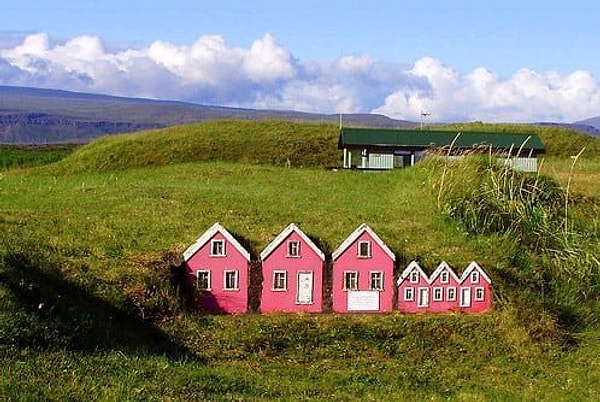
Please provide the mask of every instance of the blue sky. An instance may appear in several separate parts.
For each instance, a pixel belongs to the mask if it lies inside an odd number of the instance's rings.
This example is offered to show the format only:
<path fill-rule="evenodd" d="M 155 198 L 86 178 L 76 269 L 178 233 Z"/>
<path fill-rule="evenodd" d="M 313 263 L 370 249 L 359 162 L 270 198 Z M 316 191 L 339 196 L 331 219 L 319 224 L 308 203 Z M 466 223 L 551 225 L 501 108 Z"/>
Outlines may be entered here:
<path fill-rule="evenodd" d="M 600 114 L 600 42 L 599 5 L 589 1 L 411 1 L 314 1 L 230 1 L 146 0 L 142 2 L 108 0 L 48 1 L 21 1 L 3 6 L 0 30 L 0 84 L 48 87 L 129 96 L 140 96 L 244 107 L 292 109 L 326 113 L 349 112 L 373 112 L 414 121 L 425 108 L 436 121 L 482 120 L 487 121 L 573 121 Z"/>

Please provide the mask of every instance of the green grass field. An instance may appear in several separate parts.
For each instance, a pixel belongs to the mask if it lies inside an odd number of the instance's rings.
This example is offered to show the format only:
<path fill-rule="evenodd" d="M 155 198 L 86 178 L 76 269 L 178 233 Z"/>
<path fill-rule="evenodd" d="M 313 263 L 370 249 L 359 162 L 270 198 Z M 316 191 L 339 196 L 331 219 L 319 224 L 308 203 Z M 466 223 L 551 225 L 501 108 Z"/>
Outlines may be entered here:
<path fill-rule="evenodd" d="M 0 377 L 0 398 L 10 400 L 170 400 L 191 399 L 228 400 L 318 399 L 347 400 L 597 400 L 600 392 L 600 329 L 596 320 L 599 271 L 589 256 L 599 256 L 599 162 L 595 154 L 583 155 L 572 170 L 572 158 L 550 152 L 541 169 L 571 191 L 569 238 L 565 250 L 540 250 L 523 245 L 510 233 L 471 231 L 440 207 L 440 172 L 449 168 L 443 201 L 452 206 L 451 194 L 475 194 L 477 186 L 485 188 L 468 170 L 431 161 L 410 169 L 374 174 L 328 169 L 339 162 L 335 126 L 268 122 L 231 122 L 189 126 L 100 139 L 55 164 L 31 169 L 11 169 L 0 174 L 0 357 L 4 367 Z M 494 279 L 496 310 L 485 315 L 280 315 L 208 316 L 189 311 L 170 281 L 182 251 L 216 220 L 241 237 L 256 256 L 289 222 L 295 222 L 331 253 L 360 223 L 367 222 L 396 253 L 402 265 L 416 258 L 430 272 L 443 259 L 460 269 L 473 259 L 482 264 Z M 596 276 L 572 282 L 564 268 L 574 261 L 584 261 L 582 268 Z M 598 142 L 565 131 L 593 151 Z M 553 229 L 554 220 L 542 220 L 544 230 Z"/>

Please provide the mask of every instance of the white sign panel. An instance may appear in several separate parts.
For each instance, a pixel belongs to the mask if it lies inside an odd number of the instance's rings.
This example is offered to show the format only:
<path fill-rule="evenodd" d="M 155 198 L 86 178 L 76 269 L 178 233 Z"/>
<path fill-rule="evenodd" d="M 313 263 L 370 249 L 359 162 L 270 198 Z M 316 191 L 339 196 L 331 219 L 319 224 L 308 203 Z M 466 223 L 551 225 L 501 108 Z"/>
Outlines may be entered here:
<path fill-rule="evenodd" d="M 348 311 L 379 311 L 379 291 L 348 291 Z"/>

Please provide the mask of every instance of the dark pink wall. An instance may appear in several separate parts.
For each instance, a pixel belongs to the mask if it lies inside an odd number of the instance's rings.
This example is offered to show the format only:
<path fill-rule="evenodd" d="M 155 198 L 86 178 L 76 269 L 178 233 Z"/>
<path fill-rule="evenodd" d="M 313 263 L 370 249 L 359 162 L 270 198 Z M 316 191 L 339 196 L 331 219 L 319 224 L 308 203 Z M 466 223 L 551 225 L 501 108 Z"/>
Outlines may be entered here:
<path fill-rule="evenodd" d="M 192 285 L 195 286 L 196 274 L 197 270 L 207 270 L 211 271 L 211 291 L 203 291 L 199 296 L 198 303 L 198 308 L 204 311 L 214 313 L 242 313 L 247 312 L 248 308 L 249 266 L 248 262 L 239 252 L 236 248 L 223 237 L 221 233 L 216 233 L 210 240 L 187 261 L 187 272 L 189 280 L 192 281 Z M 239 290 L 224 290 L 224 272 L 227 270 L 238 270 Z M 222 257 L 210 256 L 211 241 L 214 239 L 225 239 L 226 256 Z"/>
<path fill-rule="evenodd" d="M 348 312 L 348 292 L 344 290 L 344 271 L 358 271 L 358 290 L 363 291 L 370 290 L 370 272 L 375 271 L 379 271 L 383 272 L 383 277 L 384 289 L 380 293 L 379 303 L 380 305 L 379 312 L 388 312 L 392 311 L 393 307 L 394 281 L 394 262 L 390 257 L 371 237 L 368 232 L 363 232 L 333 263 L 333 286 L 332 295 L 334 312 L 344 313 Z M 370 241 L 372 249 L 371 258 L 366 258 L 358 257 L 358 243 L 361 241 Z"/>
<path fill-rule="evenodd" d="M 285 312 L 322 312 L 323 278 L 323 261 L 303 240 L 297 233 L 293 232 L 281 242 L 277 248 L 262 261 L 263 283 L 260 311 L 264 313 Z M 302 271 L 313 271 L 313 304 L 297 304 L 298 273 Z M 273 277 L 273 271 L 283 270 L 287 271 L 287 291 L 272 291 Z M 289 240 L 298 240 L 301 244 L 301 257 L 287 257 L 287 244 Z"/>

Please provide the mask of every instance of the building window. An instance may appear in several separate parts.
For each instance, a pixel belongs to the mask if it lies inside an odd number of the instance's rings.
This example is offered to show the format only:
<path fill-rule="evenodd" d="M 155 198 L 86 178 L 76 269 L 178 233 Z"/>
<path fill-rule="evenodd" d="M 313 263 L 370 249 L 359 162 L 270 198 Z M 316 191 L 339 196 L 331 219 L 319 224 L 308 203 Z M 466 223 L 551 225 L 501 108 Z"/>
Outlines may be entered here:
<path fill-rule="evenodd" d="M 485 289 L 482 287 L 478 287 L 476 288 L 475 289 L 475 301 L 483 301 L 485 297 Z"/>
<path fill-rule="evenodd" d="M 443 301 L 443 288 L 441 287 L 434 287 L 433 290 L 433 300 L 436 301 Z"/>
<path fill-rule="evenodd" d="M 449 273 L 447 271 L 443 271 L 441 274 L 440 279 L 441 283 L 443 283 L 445 284 L 449 282 Z"/>
<path fill-rule="evenodd" d="M 229 270 L 224 272 L 224 290 L 239 290 L 238 271 L 234 270 Z"/>
<path fill-rule="evenodd" d="M 300 257 L 300 242 L 295 240 L 291 240 L 288 242 L 287 255 L 289 257 Z"/>
<path fill-rule="evenodd" d="M 448 287 L 447 290 L 447 300 L 450 301 L 456 301 L 456 288 L 454 287 Z"/>
<path fill-rule="evenodd" d="M 428 307 L 429 305 L 429 288 L 419 288 L 418 291 L 418 307 Z"/>
<path fill-rule="evenodd" d="M 418 283 L 419 281 L 419 275 L 418 271 L 414 270 L 410 273 L 410 283 Z"/>
<path fill-rule="evenodd" d="M 211 244 L 210 255 L 213 256 L 224 256 L 226 255 L 225 246 L 225 241 L 222 239 L 215 239 L 217 240 L 212 240 Z"/>
<path fill-rule="evenodd" d="M 358 272 L 354 271 L 346 271 L 348 272 L 344 272 L 344 290 L 357 290 L 358 288 Z"/>
<path fill-rule="evenodd" d="M 370 290 L 375 290 L 382 291 L 383 289 L 383 272 L 378 271 L 376 272 L 370 272 Z"/>
<path fill-rule="evenodd" d="M 287 290 L 287 272 L 285 271 L 274 271 L 273 276 L 273 285 L 272 290 L 279 291 L 283 291 Z"/>
<path fill-rule="evenodd" d="M 404 300 L 407 301 L 414 301 L 414 288 L 410 287 L 408 287 L 404 289 Z"/>
<path fill-rule="evenodd" d="M 372 256 L 371 253 L 371 242 L 367 241 L 360 241 L 358 244 L 358 257 L 363 258 L 369 258 Z"/>
<path fill-rule="evenodd" d="M 471 283 L 478 283 L 479 281 L 479 272 L 475 271 L 473 271 L 470 276 L 471 280 Z"/>
<path fill-rule="evenodd" d="M 211 280 L 210 271 L 204 270 L 200 271 L 196 271 L 196 288 L 199 290 L 211 290 Z"/>

